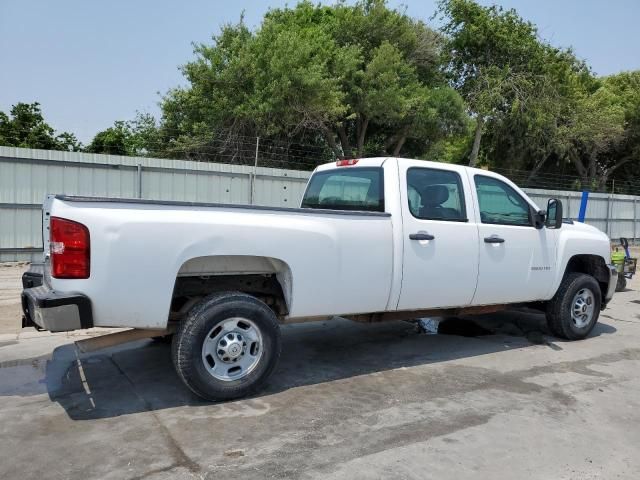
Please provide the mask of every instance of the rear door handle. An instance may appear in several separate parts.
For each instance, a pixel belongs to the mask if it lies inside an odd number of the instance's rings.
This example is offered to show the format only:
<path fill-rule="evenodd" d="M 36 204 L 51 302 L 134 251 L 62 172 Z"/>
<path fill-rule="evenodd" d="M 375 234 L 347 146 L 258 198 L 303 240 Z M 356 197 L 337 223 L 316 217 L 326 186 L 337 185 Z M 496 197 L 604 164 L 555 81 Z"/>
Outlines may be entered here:
<path fill-rule="evenodd" d="M 504 243 L 505 241 L 504 239 L 496 235 L 493 235 L 489 237 L 485 237 L 484 240 L 485 243 Z"/>
<path fill-rule="evenodd" d="M 410 240 L 417 240 L 421 241 L 428 240 L 433 240 L 436 238 L 432 235 L 427 233 L 414 233 L 409 235 Z"/>

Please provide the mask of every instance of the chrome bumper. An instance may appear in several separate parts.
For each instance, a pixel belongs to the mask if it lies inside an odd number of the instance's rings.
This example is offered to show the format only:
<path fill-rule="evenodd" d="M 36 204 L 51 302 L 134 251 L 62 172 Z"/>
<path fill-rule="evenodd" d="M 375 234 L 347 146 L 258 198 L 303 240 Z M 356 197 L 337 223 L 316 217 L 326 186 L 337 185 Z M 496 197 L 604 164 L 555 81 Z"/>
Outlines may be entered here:
<path fill-rule="evenodd" d="M 46 330 L 54 332 L 68 331 L 93 327 L 93 323 L 91 303 L 88 297 L 79 293 L 60 293 L 52 290 L 43 280 L 42 267 L 34 265 L 31 270 L 23 275 L 23 291 L 21 296 L 23 315 L 22 327 L 34 327 L 40 330 Z"/>

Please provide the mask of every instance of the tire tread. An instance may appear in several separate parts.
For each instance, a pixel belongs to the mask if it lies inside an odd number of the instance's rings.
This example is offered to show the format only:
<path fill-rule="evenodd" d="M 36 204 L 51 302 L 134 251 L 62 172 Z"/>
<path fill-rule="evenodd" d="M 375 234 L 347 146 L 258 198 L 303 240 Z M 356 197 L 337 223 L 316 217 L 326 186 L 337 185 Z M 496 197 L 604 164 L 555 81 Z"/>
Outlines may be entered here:
<path fill-rule="evenodd" d="M 571 272 L 564 277 L 554 297 L 548 302 L 546 314 L 548 328 L 554 336 L 560 337 L 569 340 L 577 340 L 586 337 L 597 322 L 600 307 L 601 295 L 600 288 L 596 280 L 589 275 L 577 272 Z M 590 286 L 596 298 L 595 320 L 587 331 L 583 333 L 578 333 L 573 330 L 570 325 L 571 319 L 571 304 L 574 295 L 568 294 L 581 283 L 590 283 Z"/>
<path fill-rule="evenodd" d="M 222 292 L 207 296 L 195 305 L 180 324 L 173 338 L 171 352 L 175 369 L 180 379 L 193 393 L 207 400 L 225 400 L 242 397 L 255 392 L 265 383 L 275 367 L 280 355 L 280 331 L 277 318 L 272 310 L 265 304 L 253 296 L 240 292 Z M 267 322 L 266 326 L 274 336 L 274 350 L 272 358 L 268 359 L 269 364 L 261 376 L 251 384 L 242 383 L 226 385 L 220 384 L 214 387 L 215 381 L 209 383 L 210 388 L 203 388 L 201 375 L 194 366 L 194 362 L 200 361 L 201 346 L 196 332 L 201 328 L 202 315 L 208 310 L 226 303 L 232 304 L 238 302 L 248 303 L 254 308 L 261 310 L 263 314 L 261 318 Z"/>

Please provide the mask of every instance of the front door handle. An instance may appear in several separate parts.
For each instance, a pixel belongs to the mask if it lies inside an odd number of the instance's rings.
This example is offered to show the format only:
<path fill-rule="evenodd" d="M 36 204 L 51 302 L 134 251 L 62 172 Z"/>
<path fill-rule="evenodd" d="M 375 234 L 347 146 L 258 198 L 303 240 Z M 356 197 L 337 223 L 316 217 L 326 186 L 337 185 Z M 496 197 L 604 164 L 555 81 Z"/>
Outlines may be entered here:
<path fill-rule="evenodd" d="M 496 235 L 493 235 L 489 237 L 485 237 L 484 240 L 485 243 L 504 243 L 505 241 L 504 239 Z"/>
<path fill-rule="evenodd" d="M 433 240 L 436 238 L 432 235 L 427 233 L 414 233 L 409 235 L 410 240 L 417 240 L 422 241 L 429 240 Z"/>

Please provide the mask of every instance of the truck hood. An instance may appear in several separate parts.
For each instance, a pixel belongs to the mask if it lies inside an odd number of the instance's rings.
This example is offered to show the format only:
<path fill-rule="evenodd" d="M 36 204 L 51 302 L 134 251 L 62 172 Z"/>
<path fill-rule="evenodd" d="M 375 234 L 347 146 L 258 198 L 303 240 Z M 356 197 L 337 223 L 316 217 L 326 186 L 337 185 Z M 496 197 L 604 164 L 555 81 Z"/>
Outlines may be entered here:
<path fill-rule="evenodd" d="M 559 232 L 559 251 L 565 262 L 573 256 L 585 254 L 600 256 L 606 263 L 610 263 L 611 253 L 611 246 L 609 238 L 604 232 L 593 226 L 578 222 L 575 222 L 567 224 L 563 224 Z"/>
<path fill-rule="evenodd" d="M 566 229 L 577 233 L 586 235 L 599 237 L 603 240 L 609 242 L 609 238 L 604 232 L 597 228 L 593 226 L 579 222 L 575 221 L 572 223 L 563 223 L 562 229 Z"/>
<path fill-rule="evenodd" d="M 611 241 L 608 235 L 601 230 L 585 223 L 575 222 L 571 223 L 563 223 L 560 231 L 562 236 L 562 230 L 564 230 L 566 235 L 578 239 L 595 241 L 597 243 L 602 245 L 602 247 L 598 247 L 598 250 L 602 249 L 603 258 L 608 258 L 611 252 Z"/>

